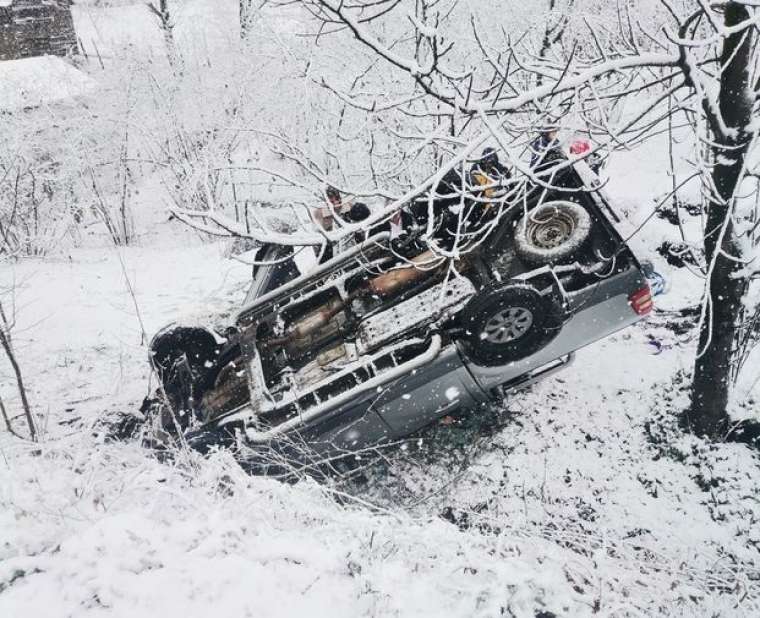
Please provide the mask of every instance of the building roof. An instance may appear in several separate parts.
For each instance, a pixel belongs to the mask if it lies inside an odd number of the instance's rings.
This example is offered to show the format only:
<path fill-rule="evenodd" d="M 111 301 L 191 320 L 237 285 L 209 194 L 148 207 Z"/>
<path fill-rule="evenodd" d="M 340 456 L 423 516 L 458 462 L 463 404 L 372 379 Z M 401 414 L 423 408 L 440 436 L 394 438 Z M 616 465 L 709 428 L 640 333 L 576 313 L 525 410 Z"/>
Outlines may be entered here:
<path fill-rule="evenodd" d="M 28 107 L 33 107 L 64 100 L 93 91 L 98 84 L 89 76 L 71 65 L 61 58 L 53 56 L 40 56 L 14 60 L 0 61 L 0 111 L 11 111 Z"/>

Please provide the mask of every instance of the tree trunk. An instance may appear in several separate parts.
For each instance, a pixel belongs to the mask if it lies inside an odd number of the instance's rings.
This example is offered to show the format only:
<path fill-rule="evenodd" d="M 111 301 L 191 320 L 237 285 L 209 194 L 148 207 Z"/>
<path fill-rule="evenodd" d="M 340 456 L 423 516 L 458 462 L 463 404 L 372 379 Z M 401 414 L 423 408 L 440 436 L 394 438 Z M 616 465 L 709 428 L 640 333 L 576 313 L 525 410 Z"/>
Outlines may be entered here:
<path fill-rule="evenodd" d="M 556 0 L 549 0 L 548 13 L 546 17 L 546 22 L 544 28 L 544 34 L 542 40 L 541 48 L 539 49 L 538 56 L 541 60 L 545 60 L 548 53 L 551 47 L 551 38 L 552 32 L 550 26 L 550 21 L 553 16 L 552 14 L 555 9 Z M 539 73 L 536 78 L 536 86 L 543 86 L 543 75 Z"/>
<path fill-rule="evenodd" d="M 26 389 L 23 380 L 22 374 L 13 349 L 10 333 L 10 324 L 3 310 L 2 305 L 0 305 L 0 347 L 2 347 L 11 365 L 15 376 L 24 414 L 26 418 L 32 441 L 37 439 L 37 433 L 31 408 L 27 396 Z M 11 430 L 10 421 L 3 405 L 2 413 L 6 421 L 9 430 Z"/>
<path fill-rule="evenodd" d="M 704 242 L 708 266 L 714 263 L 712 271 L 708 271 L 709 280 L 706 318 L 700 331 L 699 348 L 701 355 L 696 359 L 692 387 L 692 398 L 689 420 L 696 433 L 714 438 L 721 438 L 729 428 L 727 408 L 731 385 L 731 368 L 742 309 L 742 300 L 748 285 L 748 278 L 741 274 L 744 264 L 725 256 L 741 257 L 741 247 L 731 218 L 735 208 L 735 195 L 740 181 L 751 136 L 748 129 L 752 119 L 753 100 L 750 81 L 750 62 L 754 40 L 754 28 L 748 28 L 730 35 L 724 42 L 720 63 L 725 67 L 720 77 L 719 108 L 726 127 L 736 130 L 723 131 L 713 122 L 712 130 L 714 137 L 712 178 L 717 194 L 709 201 Z M 725 8 L 725 26 L 730 27 L 749 19 L 748 8 L 731 1 Z"/>
<path fill-rule="evenodd" d="M 241 39 L 247 39 L 250 24 L 249 24 L 251 17 L 251 8 L 252 0 L 239 0 L 239 10 L 240 32 Z"/>
<path fill-rule="evenodd" d="M 167 58 L 170 65 L 176 74 L 180 74 L 183 72 L 182 59 L 177 48 L 173 30 L 174 26 L 168 0 L 157 0 L 158 4 L 157 6 L 154 2 L 147 3 L 147 7 L 157 18 L 162 31 L 167 51 Z"/>

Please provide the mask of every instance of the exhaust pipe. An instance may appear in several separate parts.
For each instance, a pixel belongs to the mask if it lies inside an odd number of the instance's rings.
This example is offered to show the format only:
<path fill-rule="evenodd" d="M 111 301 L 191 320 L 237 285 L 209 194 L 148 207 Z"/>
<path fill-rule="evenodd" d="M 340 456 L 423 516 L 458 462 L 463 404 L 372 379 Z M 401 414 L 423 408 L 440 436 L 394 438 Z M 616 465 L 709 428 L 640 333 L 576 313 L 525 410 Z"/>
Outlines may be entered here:
<path fill-rule="evenodd" d="M 353 300 L 362 296 L 371 294 L 384 298 L 390 297 L 413 284 L 426 278 L 440 271 L 441 265 L 431 268 L 430 264 L 435 262 L 436 258 L 433 251 L 429 250 L 409 260 L 411 263 L 372 278 L 349 295 L 345 301 L 339 297 L 331 300 L 317 310 L 307 315 L 296 323 L 287 334 L 282 337 L 269 339 L 265 343 L 266 347 L 281 346 L 293 344 L 300 348 L 298 342 L 311 345 L 313 336 L 330 323 L 335 316 L 342 311 Z"/>

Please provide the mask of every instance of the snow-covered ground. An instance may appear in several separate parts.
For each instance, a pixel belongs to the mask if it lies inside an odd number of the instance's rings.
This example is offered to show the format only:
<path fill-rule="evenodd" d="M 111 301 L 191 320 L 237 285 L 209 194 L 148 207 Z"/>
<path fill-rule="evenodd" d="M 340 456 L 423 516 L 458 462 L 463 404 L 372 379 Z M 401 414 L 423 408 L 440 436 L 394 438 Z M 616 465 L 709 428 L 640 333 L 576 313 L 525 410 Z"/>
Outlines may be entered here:
<path fill-rule="evenodd" d="M 92 59 L 108 62 L 119 56 L 138 54 L 151 59 L 164 58 L 166 53 L 163 39 L 157 18 L 148 8 L 146 2 L 127 2 L 122 4 L 114 3 L 105 6 L 88 3 L 74 5 L 72 11 L 76 30 L 83 52 Z M 179 44 L 183 46 L 183 53 L 192 53 L 195 58 L 205 57 L 209 52 L 225 47 L 240 37 L 237 25 L 237 2 L 230 0 L 220 0 L 210 3 L 206 0 L 185 0 L 170 3 L 175 34 Z"/>
<path fill-rule="evenodd" d="M 2 265 L 2 287 L 15 283 L 17 348 L 33 402 L 44 418 L 45 440 L 38 446 L 0 435 L 0 615 L 19 616 L 200 616 L 219 611 L 228 615 L 462 616 L 535 615 L 542 610 L 559 615 L 756 615 L 760 608 L 757 454 L 740 445 L 708 445 L 680 433 L 671 415 L 685 400 L 672 378 L 690 363 L 692 348 L 664 326 L 665 314 L 581 351 L 573 368 L 507 400 L 502 409 L 465 414 L 456 424 L 432 428 L 366 471 L 363 481 L 287 484 L 246 476 L 224 452 L 206 459 L 185 452 L 172 463 L 159 463 L 136 443 L 107 443 L 91 429 L 98 417 L 137 408 L 150 387 L 143 330 L 150 335 L 166 322 L 228 312 L 243 298 L 249 267 L 224 258 L 223 245 L 191 243 L 187 246 L 76 250 L 68 258 Z M 13 406 L 10 384 L 3 384 L 3 398 Z M 666 343 L 658 355 L 649 337 Z"/>

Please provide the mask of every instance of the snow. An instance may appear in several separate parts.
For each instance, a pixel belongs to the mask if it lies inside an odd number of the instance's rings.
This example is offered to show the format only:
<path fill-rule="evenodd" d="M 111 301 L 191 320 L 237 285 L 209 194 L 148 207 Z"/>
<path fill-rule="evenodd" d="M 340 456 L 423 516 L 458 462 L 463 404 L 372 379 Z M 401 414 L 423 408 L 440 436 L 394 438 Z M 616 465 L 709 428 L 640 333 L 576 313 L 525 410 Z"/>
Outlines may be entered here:
<path fill-rule="evenodd" d="M 123 6 L 99 6 L 88 4 L 75 4 L 72 8 L 72 14 L 77 34 L 85 53 L 92 58 L 99 57 L 106 62 L 127 54 L 136 54 L 149 58 L 165 57 L 165 45 L 155 15 L 148 9 L 145 2 L 134 2 Z M 240 36 L 237 27 L 237 3 L 229 0 L 222 0 L 212 3 L 205 0 L 184 0 L 170 3 L 173 18 L 175 37 L 180 45 L 184 56 L 193 61 L 197 59 L 203 60 L 208 53 L 228 46 Z"/>
<path fill-rule="evenodd" d="M 248 478 L 224 452 L 207 458 L 183 452 L 174 463 L 160 463 L 135 443 L 107 443 L 88 429 L 102 415 L 137 408 L 150 380 L 135 303 L 148 334 L 172 320 L 206 322 L 216 311 L 229 314 L 244 296 L 249 267 L 224 258 L 225 246 L 211 245 L 76 251 L 66 260 L 28 261 L 2 267 L 2 288 L 15 280 L 20 360 L 30 380 L 32 401 L 46 407 L 46 438 L 40 450 L 0 433 L 0 581 L 7 586 L 0 596 L 0 615 L 81 615 L 200 616 L 215 612 L 230 615 L 331 615 L 493 616 L 508 606 L 515 616 L 531 616 L 540 609 L 562 615 L 591 616 L 595 602 L 604 611 L 651 615 L 681 607 L 687 616 L 730 611 L 746 591 L 741 607 L 747 616 L 758 610 L 756 516 L 758 463 L 743 445 L 709 446 L 682 436 L 671 440 L 678 458 L 656 446 L 651 437 L 667 430 L 667 399 L 684 397 L 668 388 L 669 378 L 689 360 L 690 344 L 677 344 L 654 356 L 647 335 L 669 336 L 657 319 L 614 336 L 581 352 L 573 368 L 507 400 L 495 428 L 465 420 L 426 432 L 373 472 L 362 486 L 303 481 L 293 486 L 262 478 Z M 469 522 L 453 525 L 438 516 L 448 509 Z M 717 479 L 711 492 L 701 490 L 695 479 Z M 13 403 L 11 384 L 2 383 L 3 400 Z M 127 293 L 125 271 L 136 293 L 136 304 Z M 737 592 L 716 594 L 715 580 Z"/>
<path fill-rule="evenodd" d="M 106 442 L 98 421 L 135 410 L 156 385 L 146 361 L 148 338 L 169 322 L 211 324 L 235 313 L 244 299 L 251 267 L 228 258 L 228 244 L 199 238 L 167 220 L 160 178 L 147 173 L 133 194 L 136 246 L 113 248 L 101 232 L 89 230 L 79 248 L 59 247 L 49 257 L 0 262 L 0 301 L 13 309 L 15 346 L 44 438 L 35 445 L 0 430 L 0 616 L 80 617 L 353 616 L 755 616 L 760 615 L 760 462 L 756 452 L 741 444 L 711 444 L 682 431 L 675 416 L 685 407 L 696 332 L 677 312 L 700 301 L 703 281 L 685 269 L 671 268 L 655 250 L 665 240 L 680 240 L 679 229 L 651 213 L 671 186 L 663 135 L 639 148 L 613 154 L 605 173 L 624 229 L 635 233 L 630 244 L 670 281 L 670 291 L 656 298 L 657 309 L 648 320 L 580 351 L 574 365 L 492 407 L 455 415 L 411 438 L 397 449 L 361 454 L 362 476 L 290 483 L 246 475 L 225 451 L 205 457 L 181 449 L 165 462 L 135 441 Z M 113 8 L 75 5 L 77 29 L 90 56 L 96 46 L 108 68 L 129 50 L 139 51 L 147 65 L 164 53 L 163 43 L 142 3 Z M 0 102 L 13 101 L 9 109 L 53 102 L 95 90 L 97 83 L 59 58 L 0 63 Z M 179 2 L 177 34 L 187 51 L 200 36 L 199 56 L 225 45 L 238 34 L 227 27 L 238 3 L 226 1 L 218 14 L 202 1 Z M 755 350 L 736 396 L 757 401 L 760 351 Z M 15 415 L 20 405 L 7 367 L 0 363 L 0 398 Z M 688 176 L 689 142 L 677 144 L 678 180 Z M 691 182 L 680 193 L 687 202 L 699 201 L 699 182 Z M 305 269 L 315 260 L 312 251 L 298 253 Z M 689 232 L 700 224 L 696 215 L 684 220 Z M 3 72 L 18 71 L 14 87 Z M 454 401 L 461 394 L 450 388 L 444 395 Z M 219 18 L 206 30 L 203 16 Z M 91 56 L 87 71 L 100 72 Z"/>
<path fill-rule="evenodd" d="M 460 395 L 460 390 L 456 387 L 453 386 L 446 389 L 445 394 L 446 398 L 450 401 L 455 401 Z"/>
<path fill-rule="evenodd" d="M 592 615 L 597 603 L 603 615 L 754 615 L 758 608 L 758 460 L 744 445 L 708 445 L 679 431 L 671 417 L 686 397 L 671 381 L 690 364 L 695 340 L 671 332 L 666 311 L 580 352 L 574 366 L 526 391 L 511 395 L 501 407 L 430 429 L 368 471 L 365 483 L 303 481 L 293 486 L 246 476 L 224 452 L 206 458 L 182 451 L 174 462 L 161 463 L 135 443 L 108 443 L 91 427 L 103 416 L 136 409 L 151 387 L 143 328 L 148 337 L 170 321 L 208 324 L 216 314 L 231 315 L 244 298 L 251 267 L 228 259 L 225 243 L 203 243 L 162 221 L 148 197 L 135 205 L 142 246 L 118 249 L 101 245 L 74 250 L 62 257 L 0 264 L 0 290 L 15 285 L 16 343 L 35 409 L 42 414 L 45 438 L 40 448 L 0 434 L 0 615 L 85 616 L 108 612 L 116 616 L 303 615 L 493 616 L 506 607 L 516 616 L 532 616 L 539 610 L 574 616 Z M 702 283 L 684 271 L 671 268 L 654 253 L 656 268 L 671 280 L 674 291 L 656 299 L 660 308 L 675 308 L 698 301 Z M 665 181 L 638 184 L 622 174 L 618 207 L 635 223 Z M 656 217 L 635 240 L 645 254 L 674 228 Z M 647 152 L 622 155 L 613 164 L 646 172 Z M 3 380 L 0 395 L 9 407 L 17 404 L 11 382 Z M 649 343 L 652 336 L 663 344 L 659 355 Z"/>
<path fill-rule="evenodd" d="M 87 75 L 69 64 L 61 58 L 53 56 L 41 56 L 14 60 L 0 61 L 0 112 L 38 106 L 64 100 L 92 92 L 97 88 L 97 83 Z"/>

